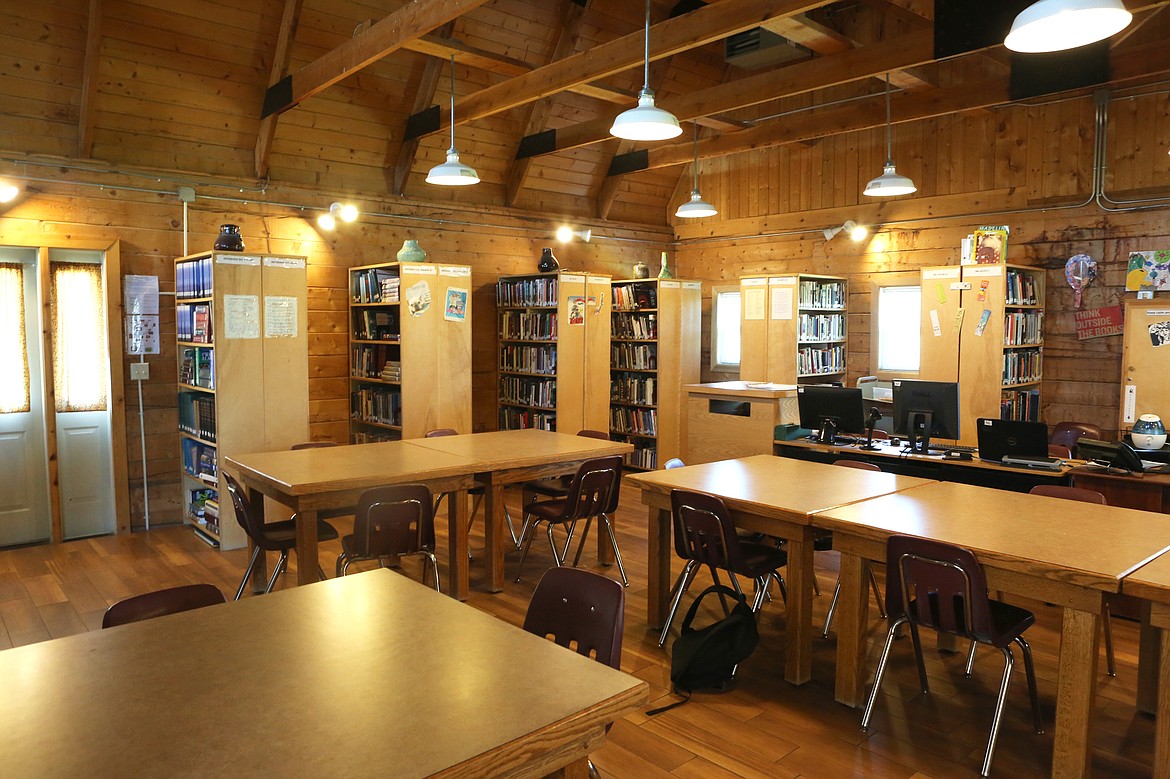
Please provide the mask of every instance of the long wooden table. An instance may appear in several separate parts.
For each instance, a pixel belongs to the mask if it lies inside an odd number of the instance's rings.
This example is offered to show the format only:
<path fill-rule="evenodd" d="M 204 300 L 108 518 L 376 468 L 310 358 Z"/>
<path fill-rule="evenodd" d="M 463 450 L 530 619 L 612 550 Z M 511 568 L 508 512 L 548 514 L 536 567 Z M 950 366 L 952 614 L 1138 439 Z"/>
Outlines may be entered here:
<path fill-rule="evenodd" d="M 587 755 L 603 744 L 607 724 L 641 706 L 648 696 L 646 683 L 535 636 L 388 570 L 382 569 L 126 626 L 1 651 L 0 727 L 4 734 L 3 775 L 17 777 L 136 776 L 244 776 L 450 777 L 584 775 Z"/>
<path fill-rule="evenodd" d="M 788 542 L 788 564 L 784 575 L 788 583 L 785 677 L 792 684 L 802 684 L 811 678 L 813 570 L 813 530 L 809 518 L 820 511 L 932 483 L 923 479 L 768 456 L 756 456 L 626 476 L 628 483 L 641 488 L 642 502 L 648 505 L 648 574 L 647 603 L 649 626 L 660 627 L 665 621 L 671 584 L 671 560 L 673 556 L 670 493 L 675 488 L 717 495 L 724 500 L 737 527 L 781 537 Z"/>
<path fill-rule="evenodd" d="M 1155 676 L 1147 670 L 1148 661 L 1154 659 L 1143 657 L 1139 666 L 1139 707 L 1153 709 L 1156 714 L 1154 779 L 1170 779 L 1170 613 L 1170 554 L 1164 554 L 1126 577 L 1122 583 L 1122 593 L 1149 601 L 1148 623 L 1161 633 L 1160 649 L 1157 653 L 1157 672 Z M 1154 704 L 1151 708 L 1141 706 L 1142 692 Z"/>
<path fill-rule="evenodd" d="M 531 429 L 525 429 L 419 439 L 412 440 L 413 444 L 445 454 L 477 461 L 476 478 L 485 485 L 485 539 L 489 590 L 496 592 L 503 590 L 505 576 L 504 567 L 505 554 L 510 546 L 505 544 L 503 490 L 509 485 L 536 479 L 572 474 L 586 460 L 631 452 L 634 446 L 627 443 Z M 597 532 L 598 554 L 608 560 L 609 548 L 605 533 Z"/>
<path fill-rule="evenodd" d="M 814 526 L 833 531 L 835 548 L 841 552 L 841 591 L 837 620 L 836 700 L 852 707 L 863 703 L 866 647 L 865 635 L 869 561 L 884 561 L 887 538 L 894 534 L 906 534 L 961 545 L 975 552 L 987 573 L 989 587 L 1057 604 L 1063 608 L 1052 776 L 1064 779 L 1089 775 L 1088 742 L 1096 683 L 1099 633 L 1104 594 L 1119 592 L 1123 578 L 1170 548 L 1170 521 L 1149 512 L 1061 500 L 948 482 L 937 482 L 924 487 L 818 513 L 811 518 Z"/>

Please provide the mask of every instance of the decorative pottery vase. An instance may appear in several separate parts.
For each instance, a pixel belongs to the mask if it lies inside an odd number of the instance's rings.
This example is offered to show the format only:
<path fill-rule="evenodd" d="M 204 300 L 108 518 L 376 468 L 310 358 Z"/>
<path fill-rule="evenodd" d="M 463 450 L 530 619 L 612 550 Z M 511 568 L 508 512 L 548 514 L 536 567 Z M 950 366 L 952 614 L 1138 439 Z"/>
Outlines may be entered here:
<path fill-rule="evenodd" d="M 661 268 L 658 274 L 658 278 L 663 279 L 669 279 L 674 277 L 667 263 L 667 254 L 664 250 L 661 254 Z"/>
<path fill-rule="evenodd" d="M 1132 428 L 1131 437 L 1135 448 L 1143 450 L 1154 450 L 1161 449 L 1166 442 L 1167 436 L 1165 427 L 1159 416 L 1152 414 L 1142 414 Z"/>
<path fill-rule="evenodd" d="M 396 257 L 399 262 L 421 262 L 425 260 L 427 256 L 426 251 L 422 249 L 417 240 L 413 239 L 406 239 L 401 249 L 397 252 Z"/>
<path fill-rule="evenodd" d="M 542 273 L 549 273 L 557 271 L 560 267 L 557 259 L 553 254 L 551 248 L 545 246 L 542 251 L 538 265 L 538 271 Z"/>
<path fill-rule="evenodd" d="M 638 262 L 633 267 L 634 278 L 639 279 L 645 279 L 649 277 L 649 268 L 647 264 L 643 262 Z"/>
<path fill-rule="evenodd" d="M 234 224 L 222 224 L 218 235 L 213 247 L 215 250 L 234 251 L 244 251 L 244 245 L 239 226 Z"/>

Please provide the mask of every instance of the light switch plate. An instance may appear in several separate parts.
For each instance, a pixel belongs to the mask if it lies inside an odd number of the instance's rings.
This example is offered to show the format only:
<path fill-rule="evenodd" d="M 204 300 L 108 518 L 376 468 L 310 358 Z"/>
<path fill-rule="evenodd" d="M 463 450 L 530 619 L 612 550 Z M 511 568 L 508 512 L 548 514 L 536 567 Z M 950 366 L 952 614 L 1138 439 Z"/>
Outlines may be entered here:
<path fill-rule="evenodd" d="M 130 363 L 130 379 L 136 381 L 149 380 L 149 363 L 143 362 Z"/>

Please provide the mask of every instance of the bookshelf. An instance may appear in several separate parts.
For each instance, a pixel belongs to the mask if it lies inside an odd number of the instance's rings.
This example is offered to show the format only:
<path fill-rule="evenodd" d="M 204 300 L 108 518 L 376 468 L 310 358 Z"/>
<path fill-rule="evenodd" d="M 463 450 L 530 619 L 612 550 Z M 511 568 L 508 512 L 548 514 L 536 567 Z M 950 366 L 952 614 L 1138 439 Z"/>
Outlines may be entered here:
<path fill-rule="evenodd" d="M 591 274 L 561 272 L 500 277 L 497 283 L 497 303 L 499 326 L 499 349 L 498 426 L 500 430 L 534 428 L 574 433 L 582 429 L 609 430 L 610 277 Z"/>
<path fill-rule="evenodd" d="M 699 341 L 701 306 L 701 281 L 642 279 L 612 281 L 612 298 L 610 362 L 610 434 L 616 440 L 630 441 L 636 449 L 625 456 L 626 466 L 649 471 L 684 453 L 687 398 L 684 387 L 699 382 Z"/>
<path fill-rule="evenodd" d="M 921 379 L 960 382 L 961 444 L 976 444 L 976 420 L 981 417 L 1038 421 L 1040 417 L 1045 282 L 1043 269 L 1017 265 L 979 264 L 922 269 Z"/>
<path fill-rule="evenodd" d="M 758 276 L 741 278 L 741 358 L 740 379 L 747 381 L 783 384 L 813 383 L 844 380 L 846 372 L 847 308 L 847 287 L 845 278 L 805 274 L 780 276 Z"/>
<path fill-rule="evenodd" d="M 471 431 L 471 267 L 464 265 L 395 262 L 356 267 L 349 269 L 350 437 L 353 443 L 419 438 L 434 428 L 452 428 L 463 434 Z"/>
<path fill-rule="evenodd" d="M 203 541 L 226 550 L 242 547 L 247 539 L 229 504 L 220 507 L 219 462 L 223 456 L 281 449 L 309 439 L 306 257 L 296 256 L 214 251 L 175 259 L 178 408 L 181 466 L 180 478 L 183 518 Z"/>

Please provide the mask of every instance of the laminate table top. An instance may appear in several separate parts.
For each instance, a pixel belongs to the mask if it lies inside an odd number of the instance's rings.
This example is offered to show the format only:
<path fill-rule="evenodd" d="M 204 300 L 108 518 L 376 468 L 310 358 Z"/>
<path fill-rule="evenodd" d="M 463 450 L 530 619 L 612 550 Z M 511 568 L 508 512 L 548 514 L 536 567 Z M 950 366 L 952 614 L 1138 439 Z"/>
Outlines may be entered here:
<path fill-rule="evenodd" d="M 604 740 L 606 724 L 641 705 L 647 697 L 646 683 L 535 636 L 388 570 L 380 569 L 236 602 L 0 652 L 0 673 L 6 692 L 0 699 L 0 726 L 4 733 L 3 774 L 16 777 L 135 776 L 542 776 L 567 765 L 578 765 Z"/>
<path fill-rule="evenodd" d="M 1139 709 L 1153 711 L 1156 719 L 1155 736 L 1154 779 L 1170 779 L 1170 552 L 1153 560 L 1127 576 L 1122 583 L 1122 592 L 1149 601 L 1148 615 L 1144 618 L 1138 682 L 1139 690 Z"/>
<path fill-rule="evenodd" d="M 628 453 L 634 449 L 629 443 L 534 429 L 522 429 L 416 439 L 411 440 L 411 444 L 444 453 L 466 457 L 479 461 L 482 472 L 533 467 L 570 460 L 586 459 Z"/>

